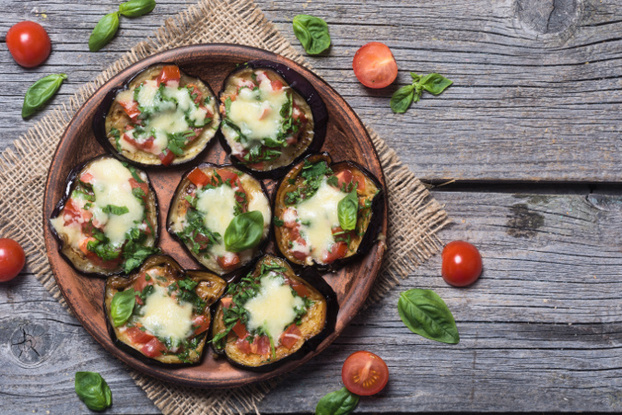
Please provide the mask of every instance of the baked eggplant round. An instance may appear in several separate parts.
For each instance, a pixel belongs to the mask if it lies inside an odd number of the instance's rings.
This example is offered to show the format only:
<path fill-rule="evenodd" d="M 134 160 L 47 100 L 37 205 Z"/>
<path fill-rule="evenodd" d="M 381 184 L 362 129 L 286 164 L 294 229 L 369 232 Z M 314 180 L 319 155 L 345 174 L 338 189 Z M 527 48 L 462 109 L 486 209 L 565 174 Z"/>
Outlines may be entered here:
<path fill-rule="evenodd" d="M 110 156 L 100 156 L 74 168 L 69 175 L 65 192 L 52 214 L 50 221 L 51 230 L 58 240 L 60 253 L 78 272 L 107 276 L 123 272 L 127 274 L 141 265 L 145 258 L 158 251 L 156 247 L 158 235 L 158 212 L 156 195 L 145 172 L 125 164 Z"/>
<path fill-rule="evenodd" d="M 217 353 L 224 354 L 233 365 L 250 370 L 269 371 L 289 360 L 296 359 L 313 350 L 334 330 L 338 308 L 336 296 L 331 287 L 312 269 L 305 269 L 303 274 L 297 276 L 285 260 L 268 254 L 260 259 L 252 272 L 235 284 L 230 284 L 225 295 L 221 299 L 216 309 L 212 326 L 212 346 Z"/>
<path fill-rule="evenodd" d="M 279 251 L 292 263 L 303 266 L 313 266 L 320 269 L 335 269 L 366 253 L 374 243 L 378 232 L 384 205 L 382 201 L 383 194 L 382 189 L 377 179 L 363 167 L 351 161 L 344 161 L 332 165 L 331 157 L 326 153 L 309 156 L 290 170 L 280 183 L 274 199 L 275 237 Z"/>
<path fill-rule="evenodd" d="M 229 74 L 219 95 L 221 117 L 222 145 L 230 155 L 233 163 L 258 174 L 262 177 L 278 177 L 293 163 L 310 151 L 319 151 L 324 141 L 328 116 L 326 108 L 318 93 L 308 81 L 292 69 L 284 65 L 268 61 L 251 61 Z"/>
<path fill-rule="evenodd" d="M 220 166 L 208 163 L 204 163 L 186 173 L 178 186 L 170 206 L 167 221 L 168 232 L 181 242 L 196 260 L 213 272 L 221 276 L 238 271 L 250 263 L 259 255 L 269 236 L 272 215 L 268 196 L 263 184 L 251 176 L 231 166 Z"/>
<path fill-rule="evenodd" d="M 185 271 L 171 256 L 155 255 L 148 258 L 140 269 L 126 278 L 116 276 L 108 278 L 106 282 L 104 304 L 109 332 L 116 345 L 122 349 L 140 358 L 168 365 L 192 365 L 200 362 L 206 342 L 211 320 L 210 306 L 222 296 L 226 287 L 225 281 L 211 273 L 199 271 Z"/>
<path fill-rule="evenodd" d="M 94 118 L 94 129 L 99 142 L 113 154 L 133 163 L 145 166 L 162 166 L 177 165 L 191 161 L 205 149 L 218 130 L 220 118 L 216 105 L 216 98 L 209 86 L 200 80 L 184 74 L 177 66 L 168 64 L 159 64 L 146 69 L 131 79 L 123 88 L 112 91 L 104 100 L 99 115 Z"/>

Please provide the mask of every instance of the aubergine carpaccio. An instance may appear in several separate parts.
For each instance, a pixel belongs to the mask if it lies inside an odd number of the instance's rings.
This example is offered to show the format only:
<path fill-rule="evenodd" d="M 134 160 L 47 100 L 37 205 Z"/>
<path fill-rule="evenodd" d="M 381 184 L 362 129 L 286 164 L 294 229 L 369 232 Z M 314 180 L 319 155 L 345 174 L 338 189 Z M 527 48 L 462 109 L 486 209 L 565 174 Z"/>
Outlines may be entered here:
<path fill-rule="evenodd" d="M 177 165 L 191 161 L 201 153 L 216 134 L 220 121 L 215 95 L 207 84 L 198 79 L 184 74 L 176 65 L 158 64 L 144 70 L 130 80 L 122 89 L 112 91 L 104 100 L 99 116 L 94 119 L 94 128 L 98 139 L 102 145 L 114 154 L 135 164 L 146 166 L 162 166 Z"/>
<path fill-rule="evenodd" d="M 219 95 L 222 123 L 221 127 L 223 147 L 228 151 L 234 164 L 239 165 L 252 172 L 271 177 L 275 177 L 283 173 L 285 169 L 309 151 L 319 151 L 326 135 L 327 110 L 319 95 L 311 84 L 302 76 L 287 66 L 269 61 L 252 61 L 233 71 L 226 79 Z"/>
<path fill-rule="evenodd" d="M 382 189 L 377 179 L 362 167 L 352 161 L 345 161 L 333 164 L 331 158 L 327 153 L 310 155 L 290 170 L 280 183 L 274 199 L 274 211 L 275 237 L 278 249 L 292 263 L 303 266 L 312 266 L 322 269 L 335 269 L 364 254 L 371 248 L 378 232 L 384 206 L 382 202 Z"/>
<path fill-rule="evenodd" d="M 73 169 L 69 176 L 65 193 L 53 212 L 50 221 L 51 228 L 58 241 L 61 254 L 80 272 L 105 276 L 121 273 L 128 273 L 142 264 L 145 258 L 157 251 L 156 245 L 158 237 L 158 212 L 156 195 L 145 172 L 125 164 L 110 156 L 102 156 L 91 160 Z"/>
<path fill-rule="evenodd" d="M 283 259 L 267 254 L 257 262 L 253 271 L 236 283 L 229 285 L 227 292 L 221 299 L 216 309 L 212 326 L 212 346 L 217 353 L 224 354 L 234 366 L 257 371 L 269 371 L 290 360 L 300 358 L 306 353 L 315 349 L 334 329 L 338 308 L 336 294 L 314 269 L 304 269 L 304 275 L 296 275 L 289 264 Z"/>
<path fill-rule="evenodd" d="M 120 348 L 140 358 L 165 364 L 191 365 L 200 362 L 204 350 L 211 321 L 210 306 L 216 302 L 225 291 L 226 282 L 212 273 L 200 271 L 185 271 L 171 256 L 155 255 L 148 258 L 140 269 L 127 278 L 117 276 L 108 278 L 106 282 L 104 304 L 109 331 L 115 343 Z"/>

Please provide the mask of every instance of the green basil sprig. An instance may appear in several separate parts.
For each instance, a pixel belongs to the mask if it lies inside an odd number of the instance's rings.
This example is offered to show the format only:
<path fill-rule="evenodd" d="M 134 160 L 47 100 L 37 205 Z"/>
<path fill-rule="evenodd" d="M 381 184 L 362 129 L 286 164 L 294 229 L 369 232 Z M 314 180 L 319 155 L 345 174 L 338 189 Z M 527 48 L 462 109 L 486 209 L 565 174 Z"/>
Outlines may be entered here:
<path fill-rule="evenodd" d="M 398 302 L 398 310 L 400 317 L 405 325 L 413 332 L 429 339 L 445 343 L 456 344 L 459 342 L 459 334 L 453 316 L 451 312 L 443 300 L 433 290 L 415 289 L 411 289 L 400 294 Z"/>
<path fill-rule="evenodd" d="M 316 407 L 315 414 L 318 415 L 346 415 L 351 413 L 357 405 L 359 401 L 359 397 L 348 390 L 347 388 L 343 387 L 342 389 L 328 394 L 321 398 Z"/>
<path fill-rule="evenodd" d="M 98 51 L 112 40 L 117 32 L 119 27 L 119 12 L 117 11 L 106 15 L 98 22 L 89 38 L 89 50 L 92 52 Z"/>
<path fill-rule="evenodd" d="M 112 321 L 115 327 L 118 327 L 126 323 L 131 316 L 135 305 L 135 297 L 136 293 L 134 289 L 132 288 L 118 292 L 113 296 L 111 303 L 110 313 Z"/>
<path fill-rule="evenodd" d="M 338 206 L 338 218 L 341 229 L 345 231 L 350 231 L 356 228 L 358 209 L 359 205 L 358 200 L 356 189 L 354 189 L 345 197 L 339 201 Z"/>
<path fill-rule="evenodd" d="M 301 14 L 294 17 L 293 22 L 293 29 L 295 35 L 309 55 L 316 55 L 320 54 L 329 48 L 331 43 L 331 39 L 328 30 L 328 25 L 323 19 L 309 15 Z"/>
<path fill-rule="evenodd" d="M 411 72 L 411 76 L 413 80 L 411 85 L 404 86 L 397 90 L 393 95 L 390 102 L 390 105 L 394 113 L 405 113 L 413 102 L 418 102 L 424 90 L 434 95 L 439 95 L 454 82 L 436 73 L 429 74 L 424 76 Z"/>
<path fill-rule="evenodd" d="M 234 217 L 226 229 L 224 236 L 225 247 L 227 251 L 234 252 L 240 252 L 247 249 L 252 248 L 258 245 L 263 234 L 264 220 L 262 213 L 259 211 L 246 212 Z"/>
<path fill-rule="evenodd" d="M 58 90 L 65 79 L 67 79 L 67 75 L 63 73 L 59 74 L 54 74 L 41 78 L 29 87 L 25 95 L 22 110 L 22 118 L 25 119 L 29 117 L 41 109 L 46 102 L 53 97 Z"/>
<path fill-rule="evenodd" d="M 112 396 L 110 388 L 100 374 L 95 372 L 77 372 L 75 376 L 75 390 L 78 396 L 86 405 L 90 410 L 97 411 L 102 411 L 112 405 Z"/>
<path fill-rule="evenodd" d="M 119 12 L 124 16 L 132 18 L 138 17 L 146 14 L 151 12 L 155 8 L 156 4 L 155 0 L 131 0 L 126 2 L 119 5 Z"/>

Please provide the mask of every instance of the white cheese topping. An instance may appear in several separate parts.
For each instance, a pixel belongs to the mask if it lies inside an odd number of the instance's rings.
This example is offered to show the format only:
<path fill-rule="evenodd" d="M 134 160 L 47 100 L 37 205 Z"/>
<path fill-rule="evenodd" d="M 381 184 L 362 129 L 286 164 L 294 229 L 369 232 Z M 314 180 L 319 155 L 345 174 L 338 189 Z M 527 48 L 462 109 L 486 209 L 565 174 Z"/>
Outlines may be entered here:
<path fill-rule="evenodd" d="M 203 214 L 205 226 L 211 231 L 219 233 L 221 237 L 220 243 L 214 244 L 211 248 L 211 252 L 217 256 L 223 256 L 226 252 L 224 244 L 224 235 L 227 228 L 234 216 L 235 204 L 235 191 L 227 185 L 223 185 L 216 188 L 208 189 L 198 192 L 197 198 L 198 198 L 196 206 L 198 211 Z"/>
<path fill-rule="evenodd" d="M 168 337 L 173 340 L 177 339 L 182 340 L 188 337 L 192 334 L 192 305 L 188 303 L 179 304 L 176 300 L 167 295 L 167 289 L 158 285 L 154 285 L 154 290 L 152 294 L 146 298 L 145 304 L 142 310 L 143 316 L 138 319 L 148 331 L 159 337 Z"/>

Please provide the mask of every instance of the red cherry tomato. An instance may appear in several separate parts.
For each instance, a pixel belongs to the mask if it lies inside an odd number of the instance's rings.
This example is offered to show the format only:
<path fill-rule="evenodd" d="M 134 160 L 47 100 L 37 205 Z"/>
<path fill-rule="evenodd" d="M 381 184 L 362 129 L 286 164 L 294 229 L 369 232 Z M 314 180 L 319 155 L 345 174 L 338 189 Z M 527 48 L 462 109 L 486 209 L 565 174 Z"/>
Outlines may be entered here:
<path fill-rule="evenodd" d="M 27 68 L 32 68 L 40 65 L 47 59 L 51 51 L 51 41 L 46 31 L 42 26 L 35 22 L 29 21 L 23 21 L 12 26 L 8 31 L 6 37 L 7 46 L 14 60 L 20 65 Z"/>
<path fill-rule="evenodd" d="M 356 53 L 353 60 L 353 69 L 356 76 L 361 83 L 370 88 L 383 88 L 389 85 L 396 79 L 398 72 L 397 64 L 388 46 L 382 43 L 376 42 L 371 42 L 361 47 Z"/>
<path fill-rule="evenodd" d="M 453 241 L 445 246 L 442 253 L 442 276 L 448 284 L 458 287 L 462 287 L 467 286 L 475 282 L 479 277 L 482 271 L 482 258 L 477 248 L 473 245 L 464 241 Z"/>
<path fill-rule="evenodd" d="M 24 251 L 20 245 L 14 240 L 6 238 L 0 238 L 0 282 L 5 282 L 11 280 L 16 277 L 25 265 L 25 256 Z"/>
<path fill-rule="evenodd" d="M 379 356 L 367 351 L 357 351 L 349 356 L 345 361 L 342 370 L 342 380 L 346 388 L 351 392 L 358 395 L 365 396 L 373 395 L 379 392 L 386 386 L 389 376 L 389 371 L 387 365 Z"/>

